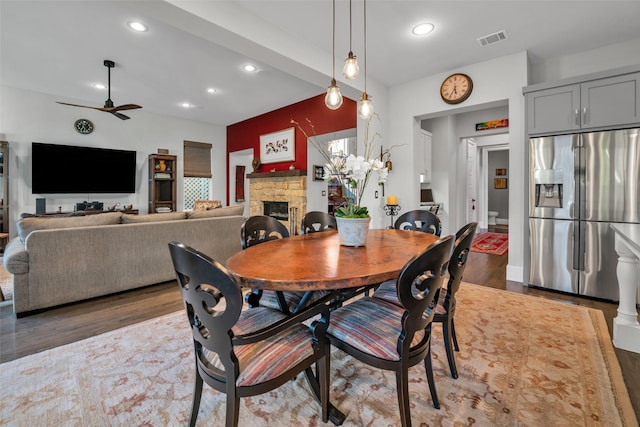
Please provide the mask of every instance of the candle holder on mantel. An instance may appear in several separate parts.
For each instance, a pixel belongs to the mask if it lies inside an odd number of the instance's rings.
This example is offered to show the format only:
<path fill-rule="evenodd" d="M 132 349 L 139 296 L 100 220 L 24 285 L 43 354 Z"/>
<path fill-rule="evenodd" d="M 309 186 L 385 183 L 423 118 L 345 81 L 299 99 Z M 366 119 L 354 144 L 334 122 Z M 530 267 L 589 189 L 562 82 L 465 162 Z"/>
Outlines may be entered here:
<path fill-rule="evenodd" d="M 393 229 L 394 227 L 394 222 L 393 218 L 398 215 L 401 209 L 400 205 L 394 204 L 396 205 L 390 205 L 388 204 L 384 206 L 384 210 L 387 216 L 390 216 L 390 224 L 389 229 Z"/>

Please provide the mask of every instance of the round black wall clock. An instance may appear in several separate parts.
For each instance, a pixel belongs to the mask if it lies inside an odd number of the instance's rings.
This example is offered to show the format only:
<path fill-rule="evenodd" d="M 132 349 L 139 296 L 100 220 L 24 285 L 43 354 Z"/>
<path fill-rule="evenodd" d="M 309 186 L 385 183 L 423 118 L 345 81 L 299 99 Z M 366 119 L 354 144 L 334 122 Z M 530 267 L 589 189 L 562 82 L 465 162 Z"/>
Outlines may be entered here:
<path fill-rule="evenodd" d="M 89 134 L 94 130 L 94 126 L 92 122 L 87 119 L 79 119 L 74 122 L 74 127 L 76 131 L 82 134 Z"/>

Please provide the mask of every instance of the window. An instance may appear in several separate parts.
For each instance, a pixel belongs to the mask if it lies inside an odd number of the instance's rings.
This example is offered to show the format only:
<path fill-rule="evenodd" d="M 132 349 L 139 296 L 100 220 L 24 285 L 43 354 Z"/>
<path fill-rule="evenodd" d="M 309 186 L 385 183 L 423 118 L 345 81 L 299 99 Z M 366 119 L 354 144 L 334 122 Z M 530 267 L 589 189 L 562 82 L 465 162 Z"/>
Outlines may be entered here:
<path fill-rule="evenodd" d="M 193 209 L 195 200 L 210 200 L 211 176 L 211 144 L 189 141 L 184 141 L 184 209 L 187 210 Z"/>

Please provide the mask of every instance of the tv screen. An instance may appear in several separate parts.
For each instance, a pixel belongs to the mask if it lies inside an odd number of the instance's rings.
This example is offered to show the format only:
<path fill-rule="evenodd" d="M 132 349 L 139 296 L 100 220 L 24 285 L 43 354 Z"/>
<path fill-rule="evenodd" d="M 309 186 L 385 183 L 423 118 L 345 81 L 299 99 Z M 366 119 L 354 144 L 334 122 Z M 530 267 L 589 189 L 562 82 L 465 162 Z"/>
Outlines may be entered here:
<path fill-rule="evenodd" d="M 121 150 L 39 143 L 32 142 L 32 193 L 37 194 L 72 194 L 121 193 L 135 193 L 136 157 L 136 151 Z"/>

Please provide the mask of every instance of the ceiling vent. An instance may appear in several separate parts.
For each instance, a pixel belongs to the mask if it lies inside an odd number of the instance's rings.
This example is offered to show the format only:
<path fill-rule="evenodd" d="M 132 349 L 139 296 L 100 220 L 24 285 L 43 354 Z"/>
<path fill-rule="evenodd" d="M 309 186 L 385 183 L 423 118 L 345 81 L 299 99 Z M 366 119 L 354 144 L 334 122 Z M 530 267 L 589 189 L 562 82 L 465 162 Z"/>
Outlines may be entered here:
<path fill-rule="evenodd" d="M 485 36 L 476 39 L 482 48 L 483 47 L 506 40 L 507 38 L 506 32 L 505 30 L 501 30 L 501 31 Z"/>

